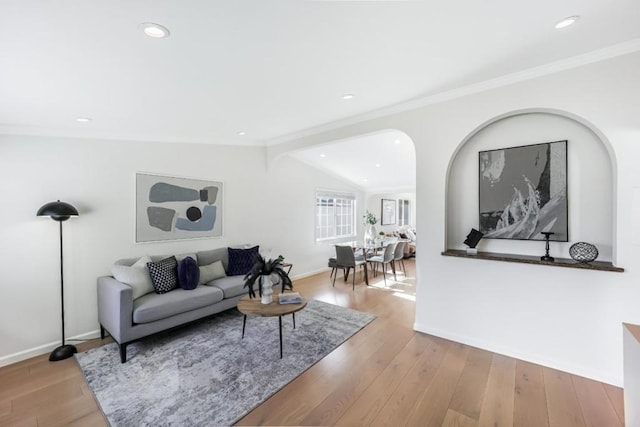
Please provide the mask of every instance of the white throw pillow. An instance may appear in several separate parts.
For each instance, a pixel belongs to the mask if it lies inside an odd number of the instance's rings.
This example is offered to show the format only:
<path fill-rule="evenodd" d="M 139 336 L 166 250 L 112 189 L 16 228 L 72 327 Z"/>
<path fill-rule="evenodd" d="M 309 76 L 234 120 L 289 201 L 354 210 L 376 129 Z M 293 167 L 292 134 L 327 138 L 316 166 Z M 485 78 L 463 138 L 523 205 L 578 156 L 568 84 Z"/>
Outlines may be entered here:
<path fill-rule="evenodd" d="M 410 240 L 412 241 L 416 241 L 416 236 L 411 229 L 407 229 L 405 233 Z"/>
<path fill-rule="evenodd" d="M 149 293 L 154 292 L 154 290 L 150 275 L 146 264 L 152 260 L 149 256 L 144 256 L 131 266 L 114 264 L 112 268 L 112 274 L 115 279 L 131 287 L 133 292 L 133 300 Z"/>
<path fill-rule="evenodd" d="M 200 274 L 199 285 L 202 285 L 219 278 L 226 277 L 226 273 L 222 261 L 218 260 L 211 264 L 199 267 L 200 269 Z"/>

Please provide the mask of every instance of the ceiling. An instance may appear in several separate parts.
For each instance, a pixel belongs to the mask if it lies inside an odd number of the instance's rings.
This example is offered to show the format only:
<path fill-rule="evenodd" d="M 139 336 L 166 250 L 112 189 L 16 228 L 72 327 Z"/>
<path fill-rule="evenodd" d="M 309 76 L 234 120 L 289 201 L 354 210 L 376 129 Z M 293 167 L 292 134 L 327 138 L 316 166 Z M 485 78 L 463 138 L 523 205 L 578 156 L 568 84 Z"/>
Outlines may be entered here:
<path fill-rule="evenodd" d="M 410 1 L 148 0 L 56 0 L 0 0 L 0 133 L 56 135 L 158 141 L 260 145 L 300 131 L 417 98 L 426 97 L 640 37 L 640 0 L 539 0 L 531 3 L 509 0 Z M 154 39 L 144 36 L 138 24 L 154 21 L 171 29 L 169 38 Z M 556 31 L 555 22 L 574 13 L 582 16 L 575 26 Z M 91 122 L 78 123 L 76 117 L 91 117 Z M 343 94 L 355 94 L 354 99 L 342 100 Z"/>
<path fill-rule="evenodd" d="M 414 144 L 406 134 L 398 131 L 385 131 L 348 140 L 330 143 L 295 152 L 289 155 L 299 160 L 338 178 L 348 181 L 368 193 L 384 193 L 415 192 L 415 171 L 416 165 Z"/>

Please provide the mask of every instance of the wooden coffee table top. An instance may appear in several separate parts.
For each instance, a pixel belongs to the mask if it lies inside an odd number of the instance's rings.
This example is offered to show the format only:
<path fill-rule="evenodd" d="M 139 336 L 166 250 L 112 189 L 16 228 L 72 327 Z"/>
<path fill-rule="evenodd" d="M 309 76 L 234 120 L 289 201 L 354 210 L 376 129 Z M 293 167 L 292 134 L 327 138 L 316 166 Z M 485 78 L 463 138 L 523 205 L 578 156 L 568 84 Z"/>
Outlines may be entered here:
<path fill-rule="evenodd" d="M 237 307 L 240 312 L 246 315 L 265 317 L 272 317 L 285 315 L 294 313 L 303 309 L 307 304 L 307 300 L 303 297 L 301 303 L 291 304 L 278 304 L 278 293 L 273 293 L 273 301 L 269 304 L 262 304 L 259 295 L 256 298 L 250 299 L 248 295 L 245 296 L 238 301 Z"/>

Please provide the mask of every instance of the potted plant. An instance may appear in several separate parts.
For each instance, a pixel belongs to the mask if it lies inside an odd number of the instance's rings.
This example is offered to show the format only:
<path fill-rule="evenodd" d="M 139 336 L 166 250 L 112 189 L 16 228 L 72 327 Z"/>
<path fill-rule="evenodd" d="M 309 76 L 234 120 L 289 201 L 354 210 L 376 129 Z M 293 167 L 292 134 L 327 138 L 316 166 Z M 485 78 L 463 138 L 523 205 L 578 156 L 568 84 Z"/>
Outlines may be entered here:
<path fill-rule="evenodd" d="M 288 289 L 292 289 L 292 282 L 282 265 L 284 257 L 280 256 L 275 259 L 266 259 L 260 254 L 258 254 L 255 262 L 250 272 L 245 275 L 245 282 L 244 287 L 248 287 L 250 298 L 255 298 L 255 293 L 254 286 L 256 281 L 260 280 L 258 288 L 262 304 L 271 304 L 273 291 L 272 288 L 273 283 L 271 279 L 273 275 L 277 276 L 282 287 L 281 293 Z"/>

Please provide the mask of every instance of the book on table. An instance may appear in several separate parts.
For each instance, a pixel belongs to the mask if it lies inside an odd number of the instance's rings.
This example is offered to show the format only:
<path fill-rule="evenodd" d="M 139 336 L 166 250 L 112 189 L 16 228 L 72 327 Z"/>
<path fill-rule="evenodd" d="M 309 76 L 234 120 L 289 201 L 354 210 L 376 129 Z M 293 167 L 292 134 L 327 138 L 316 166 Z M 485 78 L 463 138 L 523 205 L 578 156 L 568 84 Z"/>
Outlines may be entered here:
<path fill-rule="evenodd" d="M 278 295 L 279 303 L 282 304 L 293 304 L 300 303 L 302 302 L 302 298 L 298 292 L 291 292 L 287 293 L 282 293 Z"/>

